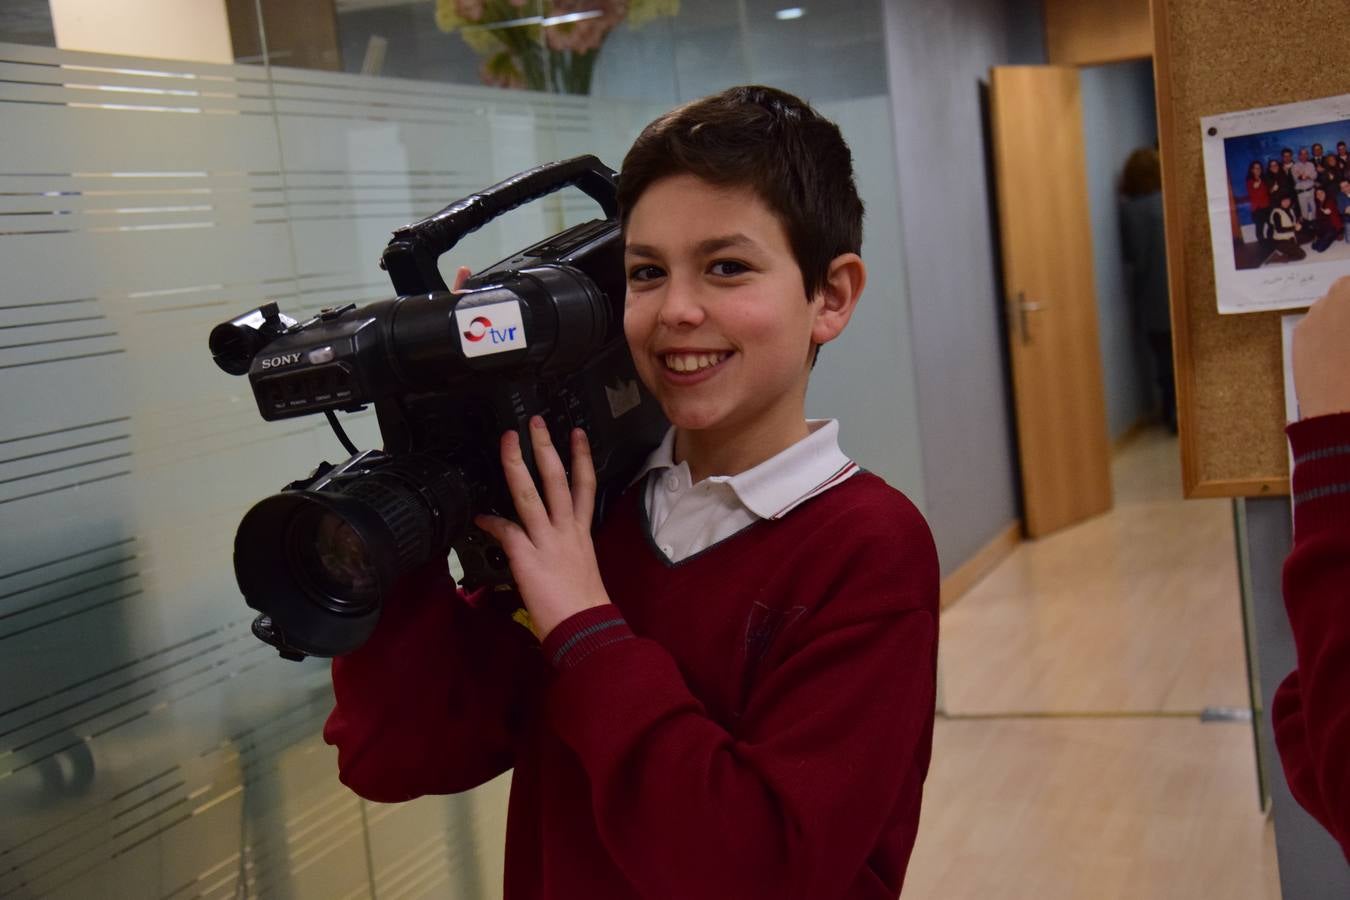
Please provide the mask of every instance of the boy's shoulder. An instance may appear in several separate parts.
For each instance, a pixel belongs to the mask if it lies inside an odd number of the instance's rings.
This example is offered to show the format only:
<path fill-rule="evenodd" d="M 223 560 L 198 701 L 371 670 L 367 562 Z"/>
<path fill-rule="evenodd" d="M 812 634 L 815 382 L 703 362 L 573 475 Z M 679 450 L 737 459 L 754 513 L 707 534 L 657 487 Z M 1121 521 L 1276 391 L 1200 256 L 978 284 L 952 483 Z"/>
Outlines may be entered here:
<path fill-rule="evenodd" d="M 940 579 L 936 547 L 926 520 L 911 499 L 876 475 L 863 470 L 793 511 L 799 517 L 812 558 L 838 583 L 853 582 L 870 586 L 891 605 L 902 595 L 905 606 L 935 609 Z"/>
<path fill-rule="evenodd" d="M 843 527 L 853 536 L 860 537 L 874 533 L 894 535 L 897 529 L 903 532 L 911 530 L 928 534 L 929 530 L 923 515 L 907 496 L 870 471 L 861 469 L 840 484 L 821 494 L 803 507 L 803 513 L 823 525 L 828 519 L 831 527 Z"/>

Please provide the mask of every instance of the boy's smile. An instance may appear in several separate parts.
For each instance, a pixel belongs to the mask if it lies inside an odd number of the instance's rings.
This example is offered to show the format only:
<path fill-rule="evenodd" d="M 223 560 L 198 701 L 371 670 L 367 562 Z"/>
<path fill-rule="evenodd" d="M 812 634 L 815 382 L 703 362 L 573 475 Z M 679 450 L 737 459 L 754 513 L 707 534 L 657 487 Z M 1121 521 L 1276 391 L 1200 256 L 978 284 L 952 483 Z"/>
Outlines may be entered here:
<path fill-rule="evenodd" d="M 805 436 L 804 401 L 814 345 L 832 339 L 841 328 L 821 321 L 831 319 L 825 290 L 808 303 L 801 273 L 782 222 L 759 196 L 748 188 L 715 186 L 693 175 L 679 174 L 657 180 L 644 192 L 630 213 L 625 234 L 625 264 L 628 280 L 624 330 L 639 373 L 677 430 L 676 455 L 689 461 L 697 476 L 735 473 L 767 459 Z"/>

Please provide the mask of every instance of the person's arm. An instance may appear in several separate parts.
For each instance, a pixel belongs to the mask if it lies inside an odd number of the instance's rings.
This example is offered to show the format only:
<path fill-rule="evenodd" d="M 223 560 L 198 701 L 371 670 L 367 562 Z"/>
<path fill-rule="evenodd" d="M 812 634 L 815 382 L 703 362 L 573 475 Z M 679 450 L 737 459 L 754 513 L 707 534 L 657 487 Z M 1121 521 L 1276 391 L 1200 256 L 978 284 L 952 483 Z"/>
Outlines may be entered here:
<path fill-rule="evenodd" d="M 559 671 L 547 698 L 552 726 L 577 755 L 591 780 L 592 809 L 602 840 L 620 868 L 645 897 L 734 897 L 740 900 L 841 897 L 860 876 L 899 803 L 916 804 L 931 747 L 937 631 L 938 564 L 927 529 L 915 512 L 910 522 L 897 522 L 893 537 L 856 548 L 829 578 L 829 598 L 815 614 L 789 626 L 779 639 L 786 646 L 770 654 L 771 669 L 755 680 L 734 736 L 712 719 L 688 686 L 675 660 L 660 644 L 635 636 L 612 607 L 589 609 L 560 624 L 545 640 L 545 654 Z M 847 540 L 847 522 L 823 527 L 820 541 Z"/>
<path fill-rule="evenodd" d="M 1287 428 L 1295 461 L 1291 488 L 1294 495 L 1294 545 L 1284 567 L 1284 598 L 1296 645 L 1297 669 L 1282 684 L 1271 706 L 1275 737 L 1290 788 L 1296 799 L 1336 837 L 1350 861 L 1350 524 L 1350 351 L 1350 278 L 1342 278 L 1295 329 L 1294 370 L 1301 420 Z"/>
<path fill-rule="evenodd" d="M 443 561 L 405 578 L 384 601 L 381 619 L 369 641 L 355 651 L 332 661 L 332 679 L 336 703 L 322 731 L 326 742 L 338 746 L 339 780 L 364 798 L 384 802 L 398 802 L 433 793 L 451 793 L 470 789 L 513 767 L 517 729 L 545 671 L 534 638 L 500 609 L 472 607 L 456 589 Z"/>

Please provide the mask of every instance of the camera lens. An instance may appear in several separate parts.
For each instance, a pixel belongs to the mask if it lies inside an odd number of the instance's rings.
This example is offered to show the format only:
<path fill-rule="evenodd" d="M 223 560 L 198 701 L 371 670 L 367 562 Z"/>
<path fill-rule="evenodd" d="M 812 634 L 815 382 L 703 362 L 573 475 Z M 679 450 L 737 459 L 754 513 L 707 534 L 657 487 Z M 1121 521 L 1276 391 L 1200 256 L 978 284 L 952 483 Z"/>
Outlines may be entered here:
<path fill-rule="evenodd" d="M 268 618 L 254 632 L 288 652 L 320 656 L 341 655 L 357 648 L 367 639 L 380 615 L 383 593 L 406 573 L 445 554 L 457 535 L 468 527 L 471 493 L 462 472 L 441 458 L 414 454 L 394 459 L 372 450 L 326 470 L 316 488 L 313 479 L 261 500 L 247 512 L 236 534 L 234 559 L 236 576 L 247 603 Z"/>
<path fill-rule="evenodd" d="M 314 600 L 322 606 L 338 613 L 361 612 L 373 606 L 378 599 L 378 574 L 365 541 L 351 525 L 333 511 L 317 506 L 307 506 L 297 514 L 288 529 L 287 537 L 288 555 L 298 578 Z"/>

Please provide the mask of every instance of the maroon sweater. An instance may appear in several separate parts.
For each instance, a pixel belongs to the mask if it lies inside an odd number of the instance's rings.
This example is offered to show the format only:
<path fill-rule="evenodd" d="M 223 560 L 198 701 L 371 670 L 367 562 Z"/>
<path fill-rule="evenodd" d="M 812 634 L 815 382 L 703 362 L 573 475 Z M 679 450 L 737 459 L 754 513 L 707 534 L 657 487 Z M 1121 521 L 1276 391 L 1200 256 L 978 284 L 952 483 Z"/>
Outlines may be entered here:
<path fill-rule="evenodd" d="M 324 736 L 338 747 L 340 779 L 360 795 L 385 802 L 469 789 L 514 766 L 507 830 L 506 900 L 894 898 L 899 892 L 915 837 L 931 747 L 935 692 L 938 566 L 929 530 L 912 503 L 871 474 L 859 474 L 777 520 L 764 520 L 680 563 L 670 563 L 651 542 L 637 490 L 628 491 L 596 538 L 597 557 L 612 604 L 584 611 L 557 626 L 542 647 L 499 610 L 463 603 L 443 574 L 431 585 L 425 572 L 388 601 L 381 624 L 367 645 L 332 664 L 336 704 Z"/>
<path fill-rule="evenodd" d="M 1308 419 L 1287 428 L 1295 460 L 1292 483 L 1295 505 L 1295 542 L 1284 568 L 1284 597 L 1296 644 L 1297 668 L 1281 685 L 1271 706 L 1275 737 L 1291 791 L 1297 800 L 1334 835 L 1350 861 L 1350 413 Z"/>

